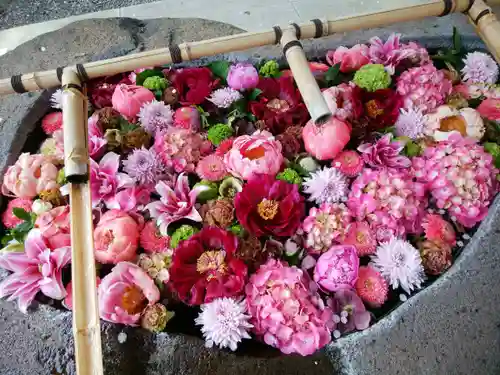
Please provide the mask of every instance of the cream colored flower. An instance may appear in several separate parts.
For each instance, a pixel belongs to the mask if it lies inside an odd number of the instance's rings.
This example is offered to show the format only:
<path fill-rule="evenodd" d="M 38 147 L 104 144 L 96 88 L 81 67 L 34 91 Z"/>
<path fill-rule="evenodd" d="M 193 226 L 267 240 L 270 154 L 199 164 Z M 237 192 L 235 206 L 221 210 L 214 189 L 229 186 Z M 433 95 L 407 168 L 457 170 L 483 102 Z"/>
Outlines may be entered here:
<path fill-rule="evenodd" d="M 447 140 L 450 135 L 454 133 L 458 133 L 465 136 L 480 140 L 484 134 L 485 130 L 484 124 L 480 115 L 475 109 L 467 108 L 457 109 L 447 105 L 443 105 L 438 107 L 435 111 L 426 115 L 424 119 L 425 123 L 424 133 L 438 141 Z"/>

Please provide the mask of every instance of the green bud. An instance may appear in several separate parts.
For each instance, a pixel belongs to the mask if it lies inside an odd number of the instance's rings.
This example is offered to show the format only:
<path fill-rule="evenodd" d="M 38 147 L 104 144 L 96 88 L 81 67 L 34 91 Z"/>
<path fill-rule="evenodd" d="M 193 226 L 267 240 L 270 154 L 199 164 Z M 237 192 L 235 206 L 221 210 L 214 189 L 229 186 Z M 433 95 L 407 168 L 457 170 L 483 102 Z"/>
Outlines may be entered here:
<path fill-rule="evenodd" d="M 353 81 L 357 86 L 366 90 L 372 92 L 376 91 L 380 89 L 384 89 L 389 87 L 391 83 L 391 77 L 382 64 L 368 64 L 363 66 L 355 73 Z"/>
<path fill-rule="evenodd" d="M 269 60 L 263 64 L 259 70 L 259 74 L 265 77 L 274 77 L 278 76 L 280 72 L 279 65 L 276 61 L 277 60 Z"/>
<path fill-rule="evenodd" d="M 243 227 L 239 224 L 234 224 L 229 228 L 232 233 L 239 237 L 241 237 L 244 235 L 245 231 Z"/>
<path fill-rule="evenodd" d="M 233 198 L 235 197 L 237 193 L 242 191 L 243 185 L 242 181 L 241 181 L 236 178 L 232 177 L 228 177 L 224 179 L 219 187 L 219 194 L 223 197 L 229 198 Z"/>
<path fill-rule="evenodd" d="M 152 91 L 161 91 L 165 90 L 168 86 L 169 81 L 165 78 L 157 76 L 153 76 L 145 79 L 142 86 Z"/>
<path fill-rule="evenodd" d="M 56 181 L 61 186 L 66 184 L 67 182 L 65 175 L 65 171 L 63 167 L 62 169 L 59 170 Z"/>
<path fill-rule="evenodd" d="M 198 229 L 190 225 L 182 225 L 173 233 L 171 237 L 170 244 L 171 248 L 174 249 L 179 245 L 180 241 L 186 240 L 199 231 Z"/>
<path fill-rule="evenodd" d="M 315 159 L 309 156 L 308 156 L 299 160 L 298 164 L 306 171 L 311 173 L 315 171 L 319 168 L 319 164 L 318 163 Z"/>
<path fill-rule="evenodd" d="M 231 137 L 232 136 L 234 132 L 232 128 L 228 125 L 224 124 L 217 124 L 209 128 L 207 133 L 207 137 L 210 142 L 216 146 L 217 146 L 224 140 Z"/>
<path fill-rule="evenodd" d="M 302 179 L 298 173 L 294 170 L 290 168 L 286 168 L 283 172 L 279 173 L 276 177 L 277 180 L 282 180 L 292 184 L 295 184 L 300 186 L 302 182 Z"/>
<path fill-rule="evenodd" d="M 197 201 L 200 203 L 204 203 L 207 201 L 217 198 L 219 194 L 219 191 L 217 183 L 210 181 L 206 180 L 202 180 L 194 185 L 194 188 L 201 186 L 203 186 L 207 188 L 205 190 L 200 192 L 197 196 Z"/>

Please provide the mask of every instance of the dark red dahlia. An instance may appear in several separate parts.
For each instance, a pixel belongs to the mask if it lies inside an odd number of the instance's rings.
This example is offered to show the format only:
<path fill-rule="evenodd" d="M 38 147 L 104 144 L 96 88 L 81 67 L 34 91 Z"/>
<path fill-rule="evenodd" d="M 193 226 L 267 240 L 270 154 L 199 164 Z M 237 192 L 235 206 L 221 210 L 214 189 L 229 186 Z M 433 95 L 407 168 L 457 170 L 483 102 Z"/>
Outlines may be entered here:
<path fill-rule="evenodd" d="M 294 85 L 293 77 L 286 77 L 274 78 L 260 77 L 257 88 L 263 92 L 258 96 L 258 101 L 253 101 L 249 103 L 249 107 L 254 116 L 259 120 L 264 121 L 267 129 L 275 135 L 282 133 L 288 126 L 297 125 L 304 125 L 309 118 L 309 115 L 298 90 Z"/>
<path fill-rule="evenodd" d="M 197 305 L 208 303 L 217 298 L 238 296 L 243 292 L 247 275 L 247 267 L 244 262 L 234 256 L 238 245 L 237 237 L 231 233 L 216 227 L 206 227 L 188 239 L 180 242 L 173 255 L 170 271 L 170 284 L 181 300 L 188 305 Z"/>
<path fill-rule="evenodd" d="M 305 212 L 304 198 L 300 194 L 297 185 L 288 183 L 267 175 L 257 175 L 243 186 L 243 190 L 236 195 L 235 202 L 235 210 L 237 218 L 241 225 L 252 234 L 256 236 L 271 235 L 282 237 L 291 236 L 295 234 L 300 224 Z"/>
<path fill-rule="evenodd" d="M 359 90 L 359 94 L 360 100 L 363 105 L 363 114 L 371 129 L 376 130 L 384 128 L 389 126 L 393 126 L 399 115 L 400 109 L 403 105 L 403 99 L 395 90 L 389 89 L 383 89 L 372 92 L 368 92 L 363 90 Z"/>
<path fill-rule="evenodd" d="M 212 73 L 209 68 L 203 67 L 198 68 L 185 68 L 173 71 L 170 73 L 169 77 L 173 85 L 177 90 L 179 94 L 179 103 L 183 105 L 198 105 L 204 102 L 206 97 L 209 96 L 213 89 L 217 86 L 219 81 L 213 78 Z"/>

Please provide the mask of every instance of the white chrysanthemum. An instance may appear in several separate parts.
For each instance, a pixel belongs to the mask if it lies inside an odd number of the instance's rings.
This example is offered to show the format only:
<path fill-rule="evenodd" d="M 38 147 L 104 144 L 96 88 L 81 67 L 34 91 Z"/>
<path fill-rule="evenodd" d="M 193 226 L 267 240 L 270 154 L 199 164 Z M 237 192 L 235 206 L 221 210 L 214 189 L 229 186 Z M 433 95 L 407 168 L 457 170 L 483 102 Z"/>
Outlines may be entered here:
<path fill-rule="evenodd" d="M 411 108 L 407 110 L 401 108 L 400 113 L 395 124 L 396 135 L 400 137 L 402 136 L 411 138 L 412 139 L 416 139 L 422 136 L 425 127 L 425 123 L 424 116 L 421 110 L 417 108 Z"/>
<path fill-rule="evenodd" d="M 379 270 L 382 275 L 390 284 L 393 289 L 400 287 L 408 294 L 415 289 L 419 289 L 425 278 L 424 270 L 419 252 L 417 249 L 412 246 L 409 242 L 395 238 L 393 238 L 387 242 L 382 243 L 377 247 L 376 254 L 371 257 L 373 266 Z"/>
<path fill-rule="evenodd" d="M 222 348 L 229 348 L 233 351 L 235 351 L 239 342 L 243 339 L 249 339 L 248 329 L 254 326 L 248 322 L 250 315 L 246 314 L 247 309 L 245 300 L 240 301 L 230 298 L 223 297 L 216 299 L 209 303 L 201 306 L 201 311 L 199 315 L 195 320 L 196 325 L 202 325 L 201 330 L 206 342 L 205 346 L 211 348 L 214 344 Z"/>
<path fill-rule="evenodd" d="M 482 52 L 473 52 L 467 54 L 463 61 L 465 65 L 460 72 L 462 72 L 464 81 L 471 83 L 486 83 L 493 84 L 497 81 L 499 73 L 499 69 L 495 60 L 487 54 Z"/>
<path fill-rule="evenodd" d="M 314 201 L 318 204 L 327 203 L 333 203 L 346 200 L 348 190 L 348 181 L 346 176 L 336 168 L 325 167 L 310 174 L 310 176 L 303 181 L 304 192 L 310 195 L 308 199 L 310 201 Z"/>
<path fill-rule="evenodd" d="M 152 134 L 159 130 L 165 130 L 169 127 L 173 125 L 173 119 L 174 113 L 170 106 L 156 100 L 154 100 L 149 103 L 145 103 L 141 108 L 138 116 L 141 126 L 147 131 Z"/>
<path fill-rule="evenodd" d="M 62 109 L 62 91 L 61 89 L 57 89 L 52 95 L 50 100 L 51 106 L 52 108 L 57 109 Z"/>
<path fill-rule="evenodd" d="M 212 92 L 211 96 L 207 99 L 220 108 L 230 108 L 231 104 L 243 97 L 240 92 L 229 87 L 218 89 Z"/>

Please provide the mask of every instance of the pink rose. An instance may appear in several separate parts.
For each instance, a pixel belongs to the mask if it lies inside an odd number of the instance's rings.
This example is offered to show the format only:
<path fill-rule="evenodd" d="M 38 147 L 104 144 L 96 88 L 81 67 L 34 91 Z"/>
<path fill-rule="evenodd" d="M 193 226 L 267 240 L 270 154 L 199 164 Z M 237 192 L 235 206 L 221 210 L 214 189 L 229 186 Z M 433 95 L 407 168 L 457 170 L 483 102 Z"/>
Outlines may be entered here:
<path fill-rule="evenodd" d="M 233 176 L 248 180 L 255 174 L 260 174 L 275 175 L 280 169 L 283 162 L 282 148 L 281 143 L 274 138 L 271 133 L 264 131 L 257 131 L 251 135 L 244 135 L 239 137 L 234 140 L 231 150 L 224 155 L 224 161 L 227 169 Z"/>
<path fill-rule="evenodd" d="M 94 232 L 95 256 L 96 260 L 104 264 L 116 264 L 122 261 L 131 261 L 135 259 L 139 238 L 139 227 L 136 221 L 125 212 L 118 210 L 110 210 L 102 216 Z"/>
<path fill-rule="evenodd" d="M 317 159 L 320 160 L 325 160 L 332 159 L 340 153 L 349 141 L 351 131 L 348 123 L 332 117 L 328 122 L 320 126 L 315 125 L 311 119 L 303 129 L 302 135 L 306 151 Z"/>
<path fill-rule="evenodd" d="M 496 99 L 490 98 L 491 99 L 486 99 L 478 106 L 477 110 L 480 114 L 481 116 L 490 120 L 496 121 L 500 121 L 500 99 Z"/>
<path fill-rule="evenodd" d="M 30 155 L 29 153 L 22 153 L 14 165 L 10 166 L 4 176 L 2 188 L 2 193 L 7 196 L 32 199 L 42 191 L 60 187 L 56 181 L 58 173 L 58 169 L 53 163 L 53 158 L 39 154 Z"/>
<path fill-rule="evenodd" d="M 359 264 L 359 259 L 356 252 L 356 247 L 349 245 L 341 245 L 337 246 L 332 246 L 328 251 L 321 255 L 317 261 L 314 271 L 314 280 L 323 288 L 328 291 L 334 292 L 346 288 L 351 289 L 357 280 Z"/>
<path fill-rule="evenodd" d="M 135 119 L 143 104 L 153 101 L 155 98 L 154 94 L 149 90 L 141 86 L 119 84 L 114 91 L 112 98 L 112 102 L 113 108 L 119 112 L 128 119 L 131 120 Z"/>
<path fill-rule="evenodd" d="M 367 46 L 362 44 L 358 44 L 350 48 L 347 48 L 343 46 L 338 47 L 335 51 L 329 51 L 326 56 L 327 62 L 332 66 L 336 64 L 340 63 L 340 71 L 344 73 L 352 72 L 357 70 L 371 61 L 368 56 L 369 50 Z"/>
<path fill-rule="evenodd" d="M 253 65 L 245 63 L 240 63 L 233 65 L 229 68 L 227 79 L 228 86 L 235 90 L 244 90 L 251 89 L 256 87 L 259 81 L 259 75 L 256 69 Z"/>
<path fill-rule="evenodd" d="M 143 311 L 146 307 L 155 304 L 160 298 L 160 292 L 152 279 L 141 268 L 134 264 L 126 262 L 121 262 L 116 265 L 108 275 L 103 278 L 98 288 L 98 297 L 99 313 L 101 318 L 106 321 L 133 326 L 137 325 Z"/>
<path fill-rule="evenodd" d="M 35 228 L 38 228 L 43 235 L 48 241 L 52 248 L 58 248 L 72 245 L 71 244 L 70 227 L 70 206 L 60 206 L 43 213 L 37 217 L 35 224 Z"/>

